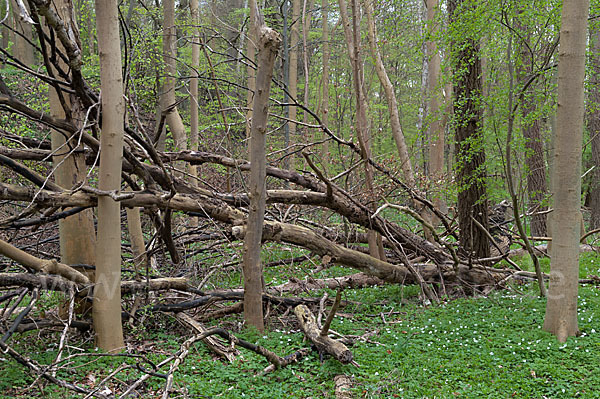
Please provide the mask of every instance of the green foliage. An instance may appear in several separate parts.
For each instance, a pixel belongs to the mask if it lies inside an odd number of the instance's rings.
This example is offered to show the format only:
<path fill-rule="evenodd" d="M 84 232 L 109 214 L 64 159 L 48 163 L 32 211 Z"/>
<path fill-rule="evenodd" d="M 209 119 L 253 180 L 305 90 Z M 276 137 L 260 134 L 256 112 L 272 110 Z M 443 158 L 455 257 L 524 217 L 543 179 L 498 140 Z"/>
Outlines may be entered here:
<path fill-rule="evenodd" d="M 440 397 L 489 398 L 510 397 L 595 398 L 600 381 L 600 327 L 600 291 L 594 286 L 580 287 L 579 322 L 582 335 L 562 344 L 541 329 L 546 302 L 535 295 L 535 285 L 523 286 L 526 295 L 517 295 L 509 290 L 495 293 L 486 298 L 459 299 L 426 308 L 416 304 L 417 287 L 389 286 L 344 291 L 342 298 L 351 302 L 339 311 L 330 328 L 338 333 L 360 337 L 351 348 L 360 367 L 344 366 L 327 356 L 322 363 L 314 352 L 300 362 L 265 376 L 258 375 L 268 364 L 264 358 L 246 351 L 231 364 L 215 359 L 201 343 L 197 343 L 175 375 L 176 387 L 192 397 L 255 398 L 287 397 L 292 398 L 333 398 L 333 377 L 342 373 L 353 376 L 355 398 L 427 398 Z M 84 355 L 69 360 L 58 373 L 58 377 L 91 385 L 122 364 L 134 365 L 139 360 L 122 357 L 101 357 L 87 344 Z M 132 341 L 132 348 L 146 352 L 147 359 L 156 364 L 178 349 L 185 337 L 170 333 L 176 325 L 163 317 L 159 329 L 136 330 L 141 336 Z M 289 354 L 307 345 L 299 331 L 290 329 L 271 318 L 266 334 L 245 328 L 238 336 L 263 346 L 281 355 Z M 40 396 L 36 389 L 26 389 L 33 379 L 10 359 L 0 362 L 0 389 L 7 397 Z M 16 348 L 31 354 L 36 361 L 47 363 L 54 359 L 56 347 L 54 336 L 33 339 L 36 333 L 26 333 L 32 340 L 19 338 Z M 581 256 L 581 276 L 600 273 L 600 256 L 592 253 Z M 73 397 L 70 392 L 48 385 L 43 390 L 43 397 L 54 398 Z M 140 376 L 133 366 L 117 374 L 118 380 L 131 382 Z M 164 384 L 163 380 L 151 377 L 145 391 L 158 395 Z M 342 268 L 328 268 L 329 275 L 336 275 Z M 39 344 L 47 348 L 38 350 Z"/>

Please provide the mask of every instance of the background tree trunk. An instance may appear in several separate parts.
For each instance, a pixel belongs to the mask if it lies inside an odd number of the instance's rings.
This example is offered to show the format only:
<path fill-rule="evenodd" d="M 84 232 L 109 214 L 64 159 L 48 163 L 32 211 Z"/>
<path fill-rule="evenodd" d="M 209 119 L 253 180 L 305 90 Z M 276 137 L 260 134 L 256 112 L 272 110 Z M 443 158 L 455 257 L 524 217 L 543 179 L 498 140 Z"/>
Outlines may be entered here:
<path fill-rule="evenodd" d="M 190 14 L 193 34 L 192 39 L 192 76 L 190 79 L 190 146 L 192 151 L 197 151 L 199 143 L 198 108 L 198 78 L 195 76 L 199 68 L 200 54 L 200 35 L 198 26 L 200 22 L 199 15 L 198 0 L 190 0 Z M 197 186 L 197 165 L 188 164 L 188 171 L 191 176 L 190 181 L 192 186 Z M 194 217 L 190 219 L 190 225 L 195 228 L 198 224 L 198 218 Z"/>
<path fill-rule="evenodd" d="M 440 102 L 443 97 L 441 88 L 439 87 L 440 65 L 441 61 L 439 52 L 436 43 L 432 40 L 428 40 L 426 44 L 428 60 L 428 99 L 429 130 L 428 135 L 430 141 L 429 156 L 429 177 L 434 187 L 444 188 L 442 183 L 444 164 L 445 136 L 445 129 L 440 112 Z M 430 35 L 434 36 L 438 30 L 437 27 L 436 17 L 438 6 L 438 0 L 427 0 L 427 22 Z M 441 192 L 434 193 L 433 201 L 434 205 L 440 210 L 445 213 L 447 210 Z M 436 216 L 432 215 L 432 221 L 436 226 L 439 222 Z"/>
<path fill-rule="evenodd" d="M 256 72 L 251 63 L 255 61 L 256 55 L 257 37 L 256 28 L 253 22 L 257 17 L 255 13 L 257 11 L 255 7 L 252 6 L 252 0 L 250 0 L 249 20 L 247 37 L 248 41 L 247 46 L 247 57 L 249 60 L 249 64 L 247 68 L 247 82 L 248 86 L 247 99 L 247 105 L 249 109 L 246 115 L 247 116 L 246 123 L 246 136 L 248 140 L 251 136 L 251 122 L 253 114 L 252 105 L 253 107 L 253 100 L 255 95 L 256 79 Z"/>
<path fill-rule="evenodd" d="M 133 262 L 136 273 L 136 277 L 140 276 L 147 263 L 147 259 L 143 233 L 141 221 L 140 208 L 137 207 L 133 208 L 127 208 L 126 211 L 128 225 L 128 229 L 131 247 L 133 258 Z"/>
<path fill-rule="evenodd" d="M 23 63 L 28 66 L 34 66 L 35 61 L 33 47 L 30 43 L 32 40 L 32 25 L 24 21 L 20 18 L 18 8 L 15 0 L 13 0 L 12 3 L 14 27 L 15 30 L 13 48 L 13 56 Z M 29 11 L 29 4 L 25 1 L 25 6 Z"/>
<path fill-rule="evenodd" d="M 366 161 L 371 157 L 370 138 L 367 115 L 367 104 L 364 89 L 364 75 L 361 55 L 360 34 L 360 10 L 356 0 L 352 0 L 352 27 L 347 12 L 347 6 L 345 0 L 338 0 L 343 27 L 348 48 L 348 52 L 352 71 L 356 102 L 355 129 L 355 133 L 358 140 L 362 158 L 364 162 L 365 178 L 365 185 L 370 197 L 370 202 L 369 207 L 374 210 L 376 206 L 376 198 L 373 185 L 373 171 L 371 165 Z M 368 230 L 367 235 L 370 255 L 378 259 L 385 254 L 379 244 L 381 238 L 374 230 Z"/>
<path fill-rule="evenodd" d="M 61 262 L 70 265 L 78 264 L 95 265 L 96 261 L 95 251 L 96 239 L 93 210 L 87 209 L 77 214 L 66 218 L 59 221 L 59 234 Z M 66 189 L 71 189 L 86 182 L 86 165 L 83 153 L 83 146 L 77 146 L 77 139 L 67 140 L 63 132 L 52 130 L 51 135 L 52 150 L 59 154 L 52 157 L 54 167 L 55 181 L 58 185 Z M 54 117 L 63 119 L 67 116 L 59 99 L 59 95 L 51 85 L 49 89 L 50 112 Z M 82 120 L 82 107 L 78 99 L 74 96 L 70 96 L 63 92 L 64 100 L 72 117 L 81 124 Z M 70 0 L 54 1 L 57 13 L 65 23 L 76 23 L 70 16 L 73 5 Z M 88 269 L 80 270 L 92 281 L 94 281 L 94 273 Z M 86 312 L 85 306 L 81 311 Z M 62 49 L 60 43 L 56 44 Z M 65 68 L 65 64 L 61 63 Z"/>
<path fill-rule="evenodd" d="M 6 5 L 6 3 L 2 3 L 4 4 L 0 4 L 0 11 L 4 17 L 6 14 L 6 19 L 3 24 L 0 28 L 2 37 L 1 38 L 1 45 L 2 49 L 8 51 L 12 32 L 11 29 L 13 25 L 12 13 L 6 7 L 11 5 Z M 0 65 L 2 68 L 4 65 L 4 61 Z"/>
<path fill-rule="evenodd" d="M 176 99 L 175 84 L 177 76 L 176 58 L 177 54 L 176 50 L 177 36 L 175 22 L 175 15 L 174 0 L 163 0 L 164 13 L 163 26 L 163 55 L 165 66 L 165 76 L 161 98 L 161 109 L 166 118 L 165 121 L 172 133 L 176 152 L 188 149 L 186 131 L 176 105 Z"/>
<path fill-rule="evenodd" d="M 124 103 L 121 64 L 121 53 L 119 37 L 119 21 L 116 1 L 96 0 L 98 43 L 98 50 L 100 57 L 100 81 L 102 96 L 102 125 L 99 179 L 98 189 L 108 191 L 120 191 L 123 144 Z M 94 301 L 93 312 L 97 346 L 106 351 L 115 351 L 124 347 L 121 317 L 121 293 L 120 289 L 121 273 L 121 237 L 120 204 L 107 195 L 98 198 L 98 234 L 97 253 L 102 254 L 96 262 L 96 284 L 94 290 Z"/>
<path fill-rule="evenodd" d="M 300 19 L 301 11 L 301 4 L 302 0 L 292 0 L 292 13 L 290 42 L 289 63 L 289 90 L 290 96 L 293 100 L 298 101 L 298 91 L 297 87 L 298 83 L 298 65 L 300 38 L 299 27 L 301 23 Z M 298 142 L 297 131 L 297 124 L 293 122 L 289 122 L 289 141 L 288 145 L 292 145 Z M 289 119 L 293 121 L 297 120 L 297 107 L 293 106 L 289 110 Z M 293 154 L 288 157 L 288 163 L 290 170 L 295 170 L 295 158 Z"/>
<path fill-rule="evenodd" d="M 377 33 L 373 13 L 372 0 L 364 0 L 364 8 L 367 18 L 368 36 L 371 53 L 375 62 L 375 69 L 380 82 L 384 90 L 388 106 L 392 135 L 395 141 L 405 181 L 409 186 L 414 187 L 415 183 L 412 166 L 403 132 L 401 127 L 397 101 L 393 86 L 389 78 L 387 73 L 377 46 Z"/>
<path fill-rule="evenodd" d="M 281 42 L 279 34 L 266 26 L 259 15 L 256 0 L 251 0 L 250 7 L 255 9 L 257 18 L 251 22 L 255 27 L 258 38 L 258 66 L 256 78 L 256 94 L 254 98 L 249 152 L 251 167 L 249 186 L 249 195 L 250 201 L 246 235 L 244 239 L 243 265 L 244 283 L 244 318 L 246 322 L 261 331 L 264 331 L 264 324 L 262 304 L 263 282 L 261 259 L 261 245 L 266 198 L 266 160 L 265 149 L 268 115 L 270 88 L 274 64 Z"/>
<path fill-rule="evenodd" d="M 589 99 L 592 103 L 588 105 L 590 111 L 588 113 L 588 126 L 591 138 L 592 165 L 595 169 L 592 172 L 592 177 L 590 181 L 589 206 L 591 210 L 590 229 L 596 229 L 600 228 L 600 29 L 597 24 L 593 22 L 591 32 L 591 41 L 592 53 L 591 57 L 592 71 L 590 78 L 591 85 Z"/>
<path fill-rule="evenodd" d="M 323 57 L 322 62 L 322 91 L 320 104 L 321 112 L 321 120 L 324 126 L 328 128 L 329 120 L 329 70 L 330 51 L 329 34 L 329 25 L 328 16 L 329 0 L 322 0 L 321 4 L 322 22 L 322 53 Z M 325 165 L 329 163 L 329 141 L 324 141 L 322 148 L 322 161 Z"/>
<path fill-rule="evenodd" d="M 558 95 L 556 151 L 555 155 L 554 210 L 554 224 L 561 227 L 553 232 L 553 253 L 551 261 L 550 286 L 543 329 L 556 335 L 559 342 L 565 342 L 567 338 L 578 334 L 577 305 L 579 265 L 582 143 L 584 110 L 584 89 L 587 24 L 589 13 L 589 0 L 566 0 L 563 6 L 561 20 L 560 43 L 558 63 Z"/>
<path fill-rule="evenodd" d="M 545 202 L 547 193 L 546 174 L 546 166 L 544 160 L 544 145 L 540 130 L 540 120 L 535 116 L 536 110 L 536 103 L 534 85 L 530 85 L 525 94 L 521 109 L 521 120 L 526 149 L 525 161 L 527 168 L 527 189 L 529 198 L 528 211 L 536 213 L 531 217 L 530 231 L 532 236 L 543 237 L 547 236 L 547 229 L 546 214 L 539 214 L 547 209 Z M 529 36 L 526 26 L 522 25 L 517 19 L 515 24 L 521 35 L 520 53 L 521 57 L 517 72 L 520 86 L 524 85 L 533 72 L 532 57 L 531 48 L 527 46 L 524 40 L 529 40 Z"/>
<path fill-rule="evenodd" d="M 309 58 L 308 37 L 310 29 L 312 14 L 312 9 L 314 5 L 314 0 L 303 0 L 302 19 L 302 30 L 303 52 L 302 50 L 303 58 L 304 86 L 304 106 L 310 107 L 309 94 L 310 96 L 310 89 Z M 304 137 L 299 141 L 304 142 L 312 141 L 309 137 L 308 133 L 305 132 Z M 303 115 L 303 121 L 308 123 L 308 116 L 305 112 Z"/>
<path fill-rule="evenodd" d="M 478 40 L 466 36 L 459 42 L 454 42 L 452 51 L 454 78 L 454 105 L 456 148 L 456 177 L 458 185 L 458 215 L 461 246 L 469 256 L 480 258 L 489 257 L 490 250 L 487 236 L 471 219 L 475 218 L 487 231 L 488 227 L 488 217 L 485 178 L 485 152 L 481 125 L 482 121 L 482 108 L 480 102 L 480 98 L 482 90 L 481 69 Z M 451 24 L 461 20 L 462 7 L 472 7 L 462 0 L 449 0 L 448 5 Z"/>

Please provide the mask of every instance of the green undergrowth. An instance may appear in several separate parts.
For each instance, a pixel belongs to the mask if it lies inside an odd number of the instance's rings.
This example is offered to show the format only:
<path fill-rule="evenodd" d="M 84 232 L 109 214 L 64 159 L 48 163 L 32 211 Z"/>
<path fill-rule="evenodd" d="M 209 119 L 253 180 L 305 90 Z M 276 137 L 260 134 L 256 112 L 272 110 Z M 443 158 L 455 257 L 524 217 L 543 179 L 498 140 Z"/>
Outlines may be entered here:
<path fill-rule="evenodd" d="M 448 300 L 437 306 L 424 307 L 419 304 L 417 288 L 396 285 L 343 291 L 346 306 L 339 310 L 331 328 L 335 333 L 359 337 L 351 348 L 360 367 L 340 364 L 331 358 L 320 359 L 316 351 L 296 364 L 263 376 L 258 374 L 269 364 L 264 358 L 242 349 L 241 354 L 232 364 L 216 359 L 200 342 L 195 345 L 176 373 L 174 386 L 179 391 L 171 397 L 210 398 L 334 398 L 334 378 L 338 373 L 352 376 L 354 382 L 353 395 L 357 398 L 597 398 L 600 387 L 600 288 L 593 286 L 580 287 L 579 314 L 580 337 L 571 338 L 563 345 L 541 329 L 546 302 L 537 297 L 534 284 L 519 286 L 483 297 Z M 176 352 L 189 334 L 167 315 L 160 315 L 148 320 L 148 327 L 127 330 L 130 353 L 141 354 L 155 364 Z M 59 370 L 57 376 L 87 387 L 95 386 L 111 371 L 122 365 L 134 365 L 140 360 L 122 357 L 95 357 L 91 342 L 72 342 L 82 338 L 74 336 L 70 345 L 82 347 L 90 355 L 76 358 Z M 236 334 L 241 338 L 260 344 L 282 356 L 308 346 L 293 317 L 271 310 L 267 332 L 262 334 L 246 329 Z M 44 397 L 53 398 L 76 397 L 70 392 L 52 385 L 33 384 L 34 378 L 6 354 L 0 354 L 0 390 L 2 397 Z M 12 337 L 9 343 L 39 362 L 48 365 L 56 355 L 57 335 L 42 335 L 32 332 Z M 117 374 L 109 387 L 117 392 L 140 376 L 139 370 L 132 366 Z M 584 254 L 581 259 L 581 275 L 598 274 L 600 255 Z M 158 397 L 164 385 L 164 379 L 152 376 L 143 387 L 140 397 Z M 214 323 L 230 328 L 240 322 L 239 315 Z M 317 277 L 340 274 L 345 269 L 334 267 L 321 272 Z M 80 352 L 69 346 L 64 354 Z M 150 363 L 142 361 L 142 367 L 152 369 Z M 166 374 L 168 366 L 157 371 Z"/>

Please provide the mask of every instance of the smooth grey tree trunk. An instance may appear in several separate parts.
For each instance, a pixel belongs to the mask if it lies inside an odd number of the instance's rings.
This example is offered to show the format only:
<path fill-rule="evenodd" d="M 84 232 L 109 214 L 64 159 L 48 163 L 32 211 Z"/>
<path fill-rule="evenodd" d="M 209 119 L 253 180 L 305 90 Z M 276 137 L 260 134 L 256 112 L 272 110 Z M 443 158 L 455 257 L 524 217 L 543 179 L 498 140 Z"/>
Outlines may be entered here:
<path fill-rule="evenodd" d="M 119 192 L 121 187 L 121 176 L 124 129 L 124 118 L 125 106 L 123 96 L 123 85 L 121 67 L 121 53 L 119 37 L 119 20 L 116 0 L 96 0 L 98 43 L 98 49 L 100 60 L 100 86 L 102 94 L 101 105 L 102 109 L 101 144 L 99 178 L 98 188 L 101 190 Z M 120 203 L 108 196 L 101 196 L 98 200 L 98 230 L 97 253 L 103 255 L 98 257 L 96 264 L 96 284 L 94 288 L 93 313 L 97 347 L 109 352 L 119 350 L 124 347 L 121 317 L 121 293 L 120 289 L 121 273 L 121 238 Z"/>
<path fill-rule="evenodd" d="M 577 305 L 579 269 L 579 248 L 581 221 L 580 211 L 581 203 L 581 176 L 584 105 L 584 89 L 587 24 L 589 13 L 589 0 L 566 0 L 563 5 L 561 20 L 560 43 L 558 65 L 557 129 L 555 159 L 554 200 L 554 226 L 561 226 L 553 232 L 553 252 L 551 262 L 550 283 L 543 329 L 555 335 L 560 342 L 565 342 L 567 338 L 578 334 Z"/>

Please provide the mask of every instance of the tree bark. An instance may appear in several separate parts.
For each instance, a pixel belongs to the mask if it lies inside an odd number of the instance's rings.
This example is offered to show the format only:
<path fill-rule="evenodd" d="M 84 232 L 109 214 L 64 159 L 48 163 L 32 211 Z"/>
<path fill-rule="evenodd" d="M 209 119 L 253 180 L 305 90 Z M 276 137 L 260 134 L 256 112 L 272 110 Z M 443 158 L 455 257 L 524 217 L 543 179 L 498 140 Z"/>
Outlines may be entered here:
<path fill-rule="evenodd" d="M 553 232 L 553 252 L 551 262 L 550 284 L 543 329 L 554 334 L 560 342 L 565 342 L 568 337 L 578 334 L 577 306 L 579 261 L 582 142 L 584 111 L 584 89 L 587 24 L 589 13 L 589 0 L 569 0 L 564 2 L 562 11 L 558 65 L 557 129 L 555 162 L 554 207 L 554 224 L 561 227 Z"/>
<path fill-rule="evenodd" d="M 433 39 L 426 42 L 428 62 L 428 85 L 427 85 L 429 125 L 429 129 L 428 136 L 430 141 L 429 154 L 429 177 L 434 187 L 438 187 L 437 192 L 434 192 L 433 202 L 436 207 L 444 213 L 446 210 L 446 205 L 442 197 L 441 188 L 443 177 L 444 161 L 445 139 L 445 127 L 440 114 L 440 104 L 442 97 L 442 91 L 439 84 L 440 68 L 441 61 L 439 51 L 436 43 Z M 438 10 L 438 0 L 427 0 L 427 22 L 430 36 L 435 36 L 437 29 L 436 15 Z M 437 225 L 439 222 L 435 216 L 432 216 L 433 225 Z"/>
<path fill-rule="evenodd" d="M 596 229 L 600 228 L 600 28 L 596 25 L 592 28 L 591 39 L 592 54 L 591 56 L 592 72 L 589 77 L 591 86 L 589 97 L 591 104 L 588 105 L 588 126 L 591 137 L 592 167 L 594 167 L 590 181 L 589 204 L 591 211 L 590 229 Z"/>
<path fill-rule="evenodd" d="M 247 99 L 247 106 L 249 109 L 246 115 L 246 138 L 250 140 L 251 134 L 250 132 L 251 128 L 251 122 L 253 115 L 253 101 L 255 94 L 256 82 L 256 71 L 252 64 L 255 60 L 256 56 L 257 36 L 256 28 L 253 22 L 257 17 L 256 12 L 257 11 L 252 5 L 252 0 L 250 0 L 249 20 L 247 37 L 248 41 L 247 46 L 247 58 L 249 59 L 249 63 L 247 67 L 247 82 L 248 86 Z"/>
<path fill-rule="evenodd" d="M 13 14 L 14 28 L 16 32 L 14 35 L 13 52 L 13 56 L 17 58 L 19 61 L 28 66 L 34 66 L 34 54 L 33 47 L 30 43 L 32 40 L 32 26 L 20 17 L 16 1 L 12 1 Z M 28 2 L 24 2 L 25 7 L 29 10 Z"/>
<path fill-rule="evenodd" d="M 121 171 L 124 133 L 123 129 L 125 105 L 123 98 L 123 87 L 121 67 L 121 51 L 120 47 L 118 10 L 116 1 L 96 0 L 98 43 L 98 50 L 100 58 L 100 85 L 102 94 L 101 105 L 102 109 L 101 144 L 99 178 L 98 189 L 119 192 L 121 185 Z M 121 240 L 120 203 L 108 196 L 100 196 L 98 200 L 98 230 L 97 253 L 102 255 L 96 261 L 96 284 L 94 288 L 93 315 L 97 347 L 109 352 L 120 350 L 124 345 L 121 318 L 121 294 L 120 290 L 121 274 Z"/>
<path fill-rule="evenodd" d="M 527 188 L 529 199 L 528 207 L 529 211 L 534 213 L 531 219 L 530 227 L 531 235 L 541 237 L 547 236 L 547 215 L 542 212 L 548 209 L 545 203 L 547 193 L 546 174 L 546 166 L 544 160 L 544 145 L 540 130 L 540 120 L 534 117 L 536 109 L 534 85 L 530 85 L 524 94 L 521 110 L 521 120 L 526 149 L 525 161 L 527 168 Z M 532 54 L 530 48 L 522 41 L 520 47 L 520 62 L 517 70 L 519 83 L 522 87 L 533 72 Z M 516 27 L 519 31 L 523 41 L 528 40 L 530 36 L 527 31 L 527 27 L 521 24 L 517 18 Z"/>
<path fill-rule="evenodd" d="M 415 181 L 412 166 L 403 132 L 401 127 L 398 110 L 398 106 L 394 88 L 388 76 L 377 45 L 377 33 L 373 13 L 372 0 L 363 0 L 365 13 L 367 17 L 368 36 L 371 53 L 375 62 L 375 69 L 386 96 L 390 118 L 390 124 L 393 136 L 397 149 L 405 181 L 410 187 L 414 187 Z"/>
<path fill-rule="evenodd" d="M 87 209 L 75 215 L 59 220 L 59 235 L 61 262 L 65 264 L 77 264 L 96 265 L 96 235 L 93 210 Z M 53 152 L 52 160 L 53 164 L 56 184 L 68 190 L 86 183 L 86 161 L 83 152 L 83 145 L 78 145 L 78 140 L 75 134 L 67 138 L 65 133 L 57 130 L 51 130 L 51 144 Z M 64 91 L 60 94 L 74 124 L 81 125 L 84 111 L 80 100 L 74 95 L 69 95 Z M 53 3 L 57 13 L 71 32 L 78 33 L 77 27 L 69 28 L 76 23 L 72 13 L 74 6 L 70 0 L 63 0 Z M 49 86 L 50 113 L 53 117 L 63 119 L 67 116 L 59 95 L 53 86 Z M 94 272 L 83 268 L 81 272 L 85 274 L 90 280 L 94 281 Z M 66 69 L 67 65 L 62 61 L 58 61 L 60 66 Z M 64 50 L 62 45 L 57 40 L 57 47 Z M 55 75 L 56 71 L 52 68 Z"/>
<path fill-rule="evenodd" d="M 320 353 L 327 353 L 343 364 L 351 363 L 353 359 L 353 354 L 344 344 L 325 335 L 326 336 L 321 335 L 314 316 L 307 306 L 303 305 L 299 305 L 294 308 L 294 313 L 298 319 L 301 328 L 306 336 L 315 346 Z"/>
<path fill-rule="evenodd" d="M 322 89 L 320 105 L 321 111 L 321 118 L 322 124 L 326 127 L 328 127 L 329 121 L 329 64 L 330 57 L 329 28 L 328 12 L 329 4 L 329 0 L 322 0 L 321 6 L 322 20 Z M 325 141 L 322 146 L 321 158 L 324 164 L 329 164 L 329 141 Z"/>
<path fill-rule="evenodd" d="M 490 250 L 487 235 L 473 223 L 472 216 L 487 230 L 488 226 L 486 186 L 485 153 L 482 128 L 482 111 L 480 99 L 482 89 L 481 72 L 481 63 L 479 53 L 479 44 L 477 38 L 469 37 L 465 31 L 459 42 L 453 43 L 452 60 L 455 81 L 454 86 L 455 99 L 454 104 L 456 147 L 456 162 L 458 190 L 458 215 L 461 246 L 469 257 L 484 258 L 489 257 Z M 449 0 L 448 5 L 451 24 L 460 30 L 463 7 L 471 7 L 470 3 L 463 0 Z"/>
<path fill-rule="evenodd" d="M 186 131 L 176 105 L 176 101 L 175 83 L 177 75 L 177 57 L 176 48 L 177 36 L 175 22 L 175 11 L 174 0 L 163 0 L 164 11 L 163 30 L 163 56 L 165 67 L 165 76 L 162 95 L 161 96 L 161 111 L 165 115 L 166 121 L 174 140 L 175 150 L 184 150 L 188 149 Z"/>
<path fill-rule="evenodd" d="M 292 101 L 298 101 L 298 65 L 300 40 L 299 27 L 301 23 L 300 17 L 301 13 L 301 4 L 302 0 L 292 0 L 292 14 L 290 42 L 289 65 L 289 91 Z M 290 122 L 288 122 L 289 128 L 289 139 L 288 146 L 298 142 L 297 131 L 297 124 L 293 121 L 297 120 L 297 106 L 292 106 L 289 110 L 289 116 Z M 287 165 L 290 170 L 295 170 L 295 156 L 292 154 L 288 156 Z"/>
<path fill-rule="evenodd" d="M 138 207 L 126 209 L 129 235 L 133 258 L 133 262 L 136 273 L 139 277 L 142 273 L 142 270 L 146 267 L 147 259 L 140 214 L 140 208 Z"/>
<path fill-rule="evenodd" d="M 190 78 L 190 146 L 192 151 L 197 151 L 199 143 L 198 108 L 198 79 L 195 75 Z M 194 75 L 198 72 L 194 72 L 199 68 L 200 56 L 200 34 L 198 26 L 200 24 L 199 15 L 198 0 L 190 0 L 190 14 L 193 32 L 191 47 L 192 46 L 192 74 Z M 197 165 L 188 164 L 188 169 L 191 185 L 197 186 Z M 190 221 L 190 225 L 195 228 L 198 224 L 198 219 L 193 217 Z"/>
<path fill-rule="evenodd" d="M 359 7 L 356 0 L 352 0 L 352 27 L 347 12 L 347 6 L 345 0 L 338 0 L 343 27 L 348 48 L 348 52 L 353 76 L 353 83 L 356 102 L 355 131 L 356 136 L 359 142 L 361 157 L 364 161 L 365 179 L 366 188 L 371 198 L 370 208 L 374 210 L 376 207 L 376 202 L 373 184 L 373 171 L 371 165 L 366 161 L 371 158 L 370 137 L 367 116 L 367 104 L 364 89 L 364 79 L 360 40 L 360 26 Z M 379 258 L 385 256 L 379 245 L 381 238 L 375 231 L 369 228 L 368 233 L 369 250 L 372 256 Z"/>
<path fill-rule="evenodd" d="M 258 13 L 256 0 L 251 0 L 251 7 L 255 8 L 257 17 L 255 21 L 251 21 L 255 26 L 258 37 L 258 67 L 256 79 L 256 91 L 254 99 L 249 153 L 251 164 L 249 187 L 249 193 L 250 203 L 247 224 L 247 233 L 244 240 L 243 264 L 244 284 L 244 318 L 246 322 L 261 331 L 264 330 L 262 303 L 263 281 L 261 259 L 261 245 L 263 225 L 266 202 L 266 160 L 265 149 L 268 115 L 270 88 L 274 64 L 281 42 L 279 34 L 265 25 Z"/>

